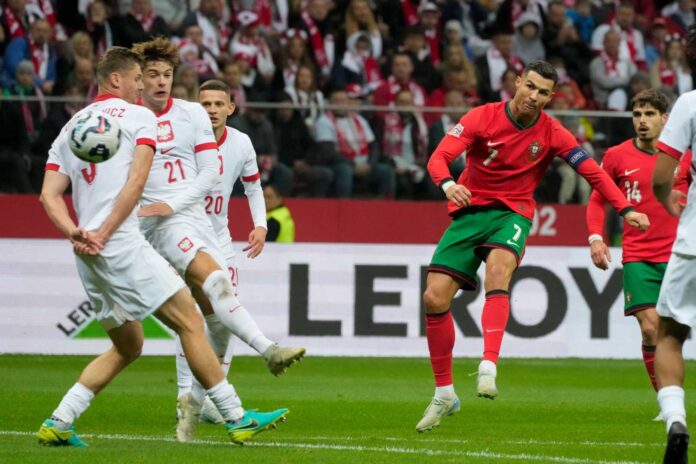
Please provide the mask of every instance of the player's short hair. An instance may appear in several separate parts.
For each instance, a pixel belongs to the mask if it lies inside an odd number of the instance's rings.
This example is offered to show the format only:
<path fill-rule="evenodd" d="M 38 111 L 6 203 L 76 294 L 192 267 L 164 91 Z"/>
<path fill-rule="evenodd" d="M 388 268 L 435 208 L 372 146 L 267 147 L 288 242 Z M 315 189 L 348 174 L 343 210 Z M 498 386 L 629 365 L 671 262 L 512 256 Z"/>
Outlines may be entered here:
<path fill-rule="evenodd" d="M 121 46 L 112 46 L 102 55 L 97 64 L 97 78 L 99 83 L 102 84 L 108 81 L 109 77 L 112 73 L 122 73 L 131 70 L 135 64 L 142 66 L 143 62 L 141 54 L 137 52 Z"/>
<path fill-rule="evenodd" d="M 226 93 L 227 95 L 231 95 L 231 90 L 228 84 L 220 80 L 215 79 L 211 80 L 206 80 L 204 83 L 200 85 L 199 92 L 206 91 L 221 91 Z"/>
<path fill-rule="evenodd" d="M 631 100 L 631 108 L 641 107 L 647 104 L 651 105 L 654 108 L 661 114 L 666 113 L 669 107 L 669 102 L 666 96 L 661 92 L 655 89 L 646 89 L 635 95 Z"/>
<path fill-rule="evenodd" d="M 133 50 L 139 53 L 143 56 L 143 60 L 145 64 L 152 62 L 164 61 L 174 67 L 176 67 L 179 63 L 179 51 L 176 45 L 166 38 L 160 36 L 145 42 L 141 42 L 134 45 Z"/>
<path fill-rule="evenodd" d="M 556 69 L 551 64 L 546 61 L 540 60 L 535 60 L 526 65 L 523 72 L 523 76 L 527 74 L 531 71 L 533 71 L 540 75 L 544 78 L 553 81 L 554 88 L 558 81 L 558 75 Z"/>

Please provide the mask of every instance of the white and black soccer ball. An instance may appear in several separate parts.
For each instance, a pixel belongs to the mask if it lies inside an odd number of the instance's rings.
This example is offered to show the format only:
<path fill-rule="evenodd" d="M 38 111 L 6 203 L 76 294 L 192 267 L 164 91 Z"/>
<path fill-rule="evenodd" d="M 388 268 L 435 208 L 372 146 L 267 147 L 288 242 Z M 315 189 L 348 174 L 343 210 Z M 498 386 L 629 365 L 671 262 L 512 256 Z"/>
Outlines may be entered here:
<path fill-rule="evenodd" d="M 74 122 L 74 124 L 70 131 L 69 142 L 70 149 L 77 157 L 86 162 L 95 163 L 100 163 L 106 161 L 116 154 L 119 148 L 121 131 L 116 118 L 96 110 L 94 111 L 87 111 L 79 115 Z"/>

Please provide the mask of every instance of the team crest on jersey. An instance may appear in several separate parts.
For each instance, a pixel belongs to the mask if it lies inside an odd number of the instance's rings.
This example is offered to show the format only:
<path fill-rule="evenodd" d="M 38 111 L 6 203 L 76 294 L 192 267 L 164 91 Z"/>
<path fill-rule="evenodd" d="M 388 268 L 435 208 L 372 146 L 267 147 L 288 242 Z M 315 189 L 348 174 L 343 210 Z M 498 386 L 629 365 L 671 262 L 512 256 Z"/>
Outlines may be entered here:
<path fill-rule="evenodd" d="M 193 248 L 193 244 L 191 240 L 187 237 L 184 238 L 178 243 L 178 247 L 185 253 L 189 251 Z"/>
<path fill-rule="evenodd" d="M 174 139 L 174 133 L 170 121 L 162 121 L 158 122 L 157 133 L 157 142 L 159 143 L 166 142 L 170 141 Z"/>
<path fill-rule="evenodd" d="M 527 160 L 530 162 L 535 162 L 543 150 L 543 146 L 537 141 L 533 141 L 527 148 L 527 154 L 528 152 Z"/>
<path fill-rule="evenodd" d="M 448 133 L 448 134 L 458 138 L 460 136 L 464 129 L 463 125 L 459 123 L 457 123 Z"/>

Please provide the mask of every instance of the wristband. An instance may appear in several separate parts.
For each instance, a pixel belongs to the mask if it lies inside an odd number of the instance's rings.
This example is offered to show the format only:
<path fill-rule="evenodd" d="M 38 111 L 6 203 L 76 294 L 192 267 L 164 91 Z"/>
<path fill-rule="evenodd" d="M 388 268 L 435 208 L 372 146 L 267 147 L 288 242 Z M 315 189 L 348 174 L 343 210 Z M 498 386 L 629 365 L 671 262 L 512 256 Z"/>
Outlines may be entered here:
<path fill-rule="evenodd" d="M 603 240 L 603 238 L 601 235 L 597 234 L 593 234 L 589 236 L 588 239 L 589 244 L 592 244 L 594 241 L 599 240 Z"/>
<path fill-rule="evenodd" d="M 446 194 L 446 192 L 450 186 L 455 185 L 457 184 L 455 182 L 451 180 L 446 180 L 448 181 L 443 182 L 441 186 L 441 188 Z"/>

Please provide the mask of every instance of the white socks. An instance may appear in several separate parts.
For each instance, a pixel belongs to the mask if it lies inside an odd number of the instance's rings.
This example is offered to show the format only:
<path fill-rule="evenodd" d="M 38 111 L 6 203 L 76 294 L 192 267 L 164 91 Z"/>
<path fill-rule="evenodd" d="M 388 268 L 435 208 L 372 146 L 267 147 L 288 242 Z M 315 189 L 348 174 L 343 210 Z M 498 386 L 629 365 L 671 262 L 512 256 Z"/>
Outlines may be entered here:
<path fill-rule="evenodd" d="M 194 378 L 185 356 L 179 336 L 175 336 L 176 348 L 176 362 L 177 382 L 178 392 L 177 399 L 191 392 Z"/>
<path fill-rule="evenodd" d="M 249 314 L 236 297 L 227 273 L 221 270 L 211 272 L 201 288 L 209 300 L 220 322 L 235 335 L 262 355 L 274 342 L 265 337 Z"/>
<path fill-rule="evenodd" d="M 206 334 L 213 350 L 218 359 L 222 360 L 226 355 L 231 335 L 230 330 L 225 327 L 220 321 L 216 314 L 213 314 L 204 316 L 206 324 Z"/>
<path fill-rule="evenodd" d="M 215 405 L 222 416 L 227 421 L 236 421 L 242 419 L 245 413 L 240 400 L 233 386 L 225 379 L 207 391 L 208 396 Z"/>
<path fill-rule="evenodd" d="M 684 398 L 684 391 L 682 387 L 676 386 L 668 386 L 660 389 L 657 394 L 658 402 L 660 406 L 662 417 L 665 419 L 666 427 L 668 433 L 671 426 L 674 422 L 680 422 L 686 425 L 686 416 Z"/>
<path fill-rule="evenodd" d="M 435 391 L 435 397 L 439 399 L 448 400 L 452 399 L 455 395 L 454 388 L 452 384 L 445 386 L 436 386 Z"/>
<path fill-rule="evenodd" d="M 80 383 L 75 383 L 65 395 L 57 408 L 53 413 L 52 416 L 68 424 L 72 424 L 90 405 L 91 400 L 96 396 L 92 391 Z"/>

